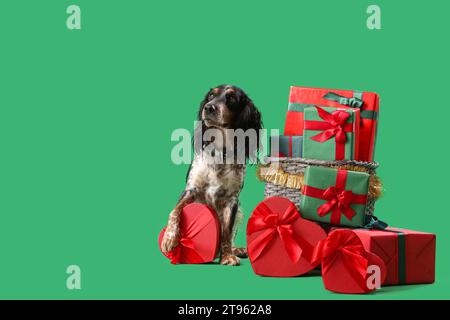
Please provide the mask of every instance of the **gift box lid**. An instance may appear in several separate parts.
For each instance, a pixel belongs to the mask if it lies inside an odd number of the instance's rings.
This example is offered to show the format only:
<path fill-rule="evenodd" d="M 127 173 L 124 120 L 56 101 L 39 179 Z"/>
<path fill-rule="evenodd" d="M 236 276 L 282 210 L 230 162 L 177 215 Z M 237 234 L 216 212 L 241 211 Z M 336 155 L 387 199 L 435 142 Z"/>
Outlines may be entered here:
<path fill-rule="evenodd" d="M 315 105 L 331 107 L 357 107 L 363 110 L 368 110 L 378 112 L 379 106 L 379 95 L 374 92 L 364 92 L 352 90 L 332 89 L 295 86 L 291 86 L 290 89 L 289 100 L 290 104 L 296 104 L 304 108 Z M 372 119 L 376 118 L 376 113 L 368 113 Z M 361 100 L 363 105 L 359 104 L 357 100 Z"/>

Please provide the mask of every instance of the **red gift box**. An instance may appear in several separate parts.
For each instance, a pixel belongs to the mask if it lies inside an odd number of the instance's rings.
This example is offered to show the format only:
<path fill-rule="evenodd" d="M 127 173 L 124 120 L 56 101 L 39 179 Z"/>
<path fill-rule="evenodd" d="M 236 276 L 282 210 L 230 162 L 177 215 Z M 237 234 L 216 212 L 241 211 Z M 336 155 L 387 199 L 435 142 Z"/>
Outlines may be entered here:
<path fill-rule="evenodd" d="M 360 109 L 360 115 L 361 117 L 360 126 L 359 155 L 357 160 L 366 161 L 373 161 L 379 108 L 379 98 L 378 94 L 370 92 L 359 92 L 348 90 L 339 90 L 329 89 L 311 88 L 292 86 L 290 90 L 289 105 L 286 119 L 284 135 L 303 135 L 304 122 L 303 113 L 305 108 L 314 106 L 325 107 L 356 108 Z"/>
<path fill-rule="evenodd" d="M 366 251 L 361 240 L 354 231 L 347 229 L 338 229 L 331 232 L 326 239 L 319 242 L 314 250 L 313 262 L 321 262 L 322 266 L 322 276 L 324 285 L 326 289 L 336 293 L 353 294 L 360 294 L 372 292 L 377 289 L 371 281 L 370 267 L 377 266 L 379 269 L 379 282 L 380 286 L 385 280 L 386 276 L 386 268 L 382 259 L 373 253 Z"/>
<path fill-rule="evenodd" d="M 281 277 L 289 277 L 302 275 L 314 269 L 319 263 L 311 263 L 312 256 L 315 246 L 318 242 L 326 237 L 325 231 L 317 224 L 306 220 L 301 217 L 293 203 L 286 198 L 278 197 L 272 197 L 266 199 L 257 206 L 253 212 L 247 224 L 247 248 L 250 261 L 253 269 L 256 274 L 264 276 Z"/>
<path fill-rule="evenodd" d="M 167 254 L 162 253 L 170 260 L 172 264 L 196 264 L 212 262 L 216 257 L 218 252 L 220 241 L 220 225 L 216 213 L 206 205 L 197 203 L 193 203 L 186 206 L 182 209 L 180 220 L 180 238 L 179 243 L 172 251 Z M 166 229 L 165 227 L 160 233 L 158 241 L 160 249 L 163 236 Z"/>
<path fill-rule="evenodd" d="M 358 229 L 354 230 L 367 250 L 379 256 L 385 262 L 387 270 L 387 278 L 383 285 L 408 284 L 418 284 L 433 283 L 435 280 L 435 259 L 436 235 L 434 234 L 395 228 L 388 228 L 385 230 L 372 230 Z"/>

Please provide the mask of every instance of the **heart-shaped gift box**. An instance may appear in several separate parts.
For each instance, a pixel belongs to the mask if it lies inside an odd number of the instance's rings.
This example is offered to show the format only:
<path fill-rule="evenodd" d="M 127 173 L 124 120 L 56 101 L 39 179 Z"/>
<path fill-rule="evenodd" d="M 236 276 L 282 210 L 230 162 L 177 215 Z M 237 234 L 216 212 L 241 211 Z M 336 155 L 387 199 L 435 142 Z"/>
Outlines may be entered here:
<path fill-rule="evenodd" d="M 365 250 L 362 242 L 355 232 L 349 229 L 336 229 L 330 233 L 326 239 L 319 242 L 315 249 L 313 260 L 316 263 L 321 261 L 322 269 L 322 276 L 324 285 L 327 290 L 338 293 L 351 294 L 360 294 L 372 292 L 377 289 L 377 285 L 383 284 L 386 277 L 386 267 L 382 259 L 376 255 Z M 375 277 L 379 277 L 377 282 Z"/>
<path fill-rule="evenodd" d="M 321 262 L 311 263 L 315 245 L 321 240 L 326 238 L 326 233 L 319 225 L 313 222 L 303 219 L 292 202 L 285 198 L 279 197 L 272 197 L 264 200 L 255 208 L 247 224 L 247 248 L 252 267 L 255 273 L 262 276 L 281 277 L 289 277 L 302 275 L 314 269 Z"/>
<path fill-rule="evenodd" d="M 216 213 L 206 205 L 198 203 L 193 203 L 186 206 L 182 209 L 180 221 L 180 235 L 179 244 L 170 252 L 164 255 L 171 260 L 171 264 L 196 264 L 212 262 L 216 257 L 218 252 L 220 241 L 220 225 Z M 166 228 L 164 228 L 159 235 L 158 243 L 161 250 L 161 244 Z"/>

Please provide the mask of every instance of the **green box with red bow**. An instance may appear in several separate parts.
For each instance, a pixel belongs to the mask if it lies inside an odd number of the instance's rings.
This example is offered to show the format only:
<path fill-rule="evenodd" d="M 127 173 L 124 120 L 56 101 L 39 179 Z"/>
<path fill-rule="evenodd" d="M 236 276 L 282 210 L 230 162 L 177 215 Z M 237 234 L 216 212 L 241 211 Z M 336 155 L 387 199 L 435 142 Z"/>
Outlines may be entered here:
<path fill-rule="evenodd" d="M 379 103 L 379 95 L 373 92 L 362 92 L 351 90 L 343 90 L 319 88 L 314 88 L 295 86 L 290 87 L 289 103 L 284 130 L 284 135 L 291 136 L 299 136 L 303 135 L 304 123 L 304 113 L 307 108 L 317 106 L 321 107 L 350 108 L 356 108 L 360 110 L 360 115 L 361 119 L 360 124 L 359 154 L 356 160 L 365 161 L 374 161 L 374 150 L 378 123 Z"/>
<path fill-rule="evenodd" d="M 321 167 L 310 166 L 305 169 L 304 181 L 300 206 L 300 212 L 303 218 L 324 223 L 340 226 L 363 227 L 366 223 L 366 209 L 368 201 L 369 183 L 370 177 L 367 173 Z"/>
<path fill-rule="evenodd" d="M 323 108 L 315 106 L 316 107 L 306 108 L 304 112 L 303 151 L 303 158 L 323 160 L 354 160 L 358 159 L 359 145 L 360 119 L 360 109 Z"/>

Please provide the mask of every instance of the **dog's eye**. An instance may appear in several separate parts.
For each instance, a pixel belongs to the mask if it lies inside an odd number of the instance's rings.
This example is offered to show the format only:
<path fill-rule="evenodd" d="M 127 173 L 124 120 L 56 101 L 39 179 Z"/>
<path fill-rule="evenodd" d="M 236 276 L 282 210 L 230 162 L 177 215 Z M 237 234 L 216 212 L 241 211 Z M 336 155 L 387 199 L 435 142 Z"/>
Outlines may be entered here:
<path fill-rule="evenodd" d="M 211 100 L 215 97 L 214 93 L 210 93 L 208 97 L 209 100 Z"/>

